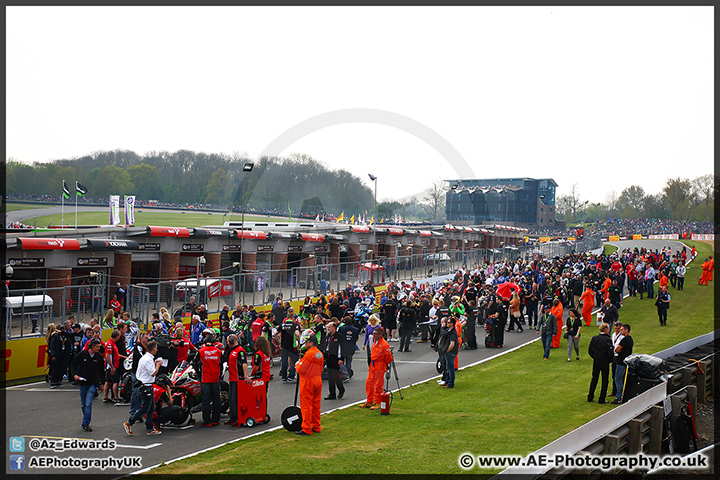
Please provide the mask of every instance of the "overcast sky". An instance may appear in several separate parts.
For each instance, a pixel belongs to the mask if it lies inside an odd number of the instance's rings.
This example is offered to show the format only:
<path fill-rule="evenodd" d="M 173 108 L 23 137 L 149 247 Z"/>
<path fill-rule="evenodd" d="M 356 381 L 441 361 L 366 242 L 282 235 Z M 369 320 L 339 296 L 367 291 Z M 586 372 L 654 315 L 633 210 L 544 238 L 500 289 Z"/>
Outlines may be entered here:
<path fill-rule="evenodd" d="M 696 177 L 714 171 L 714 9 L 710 7 L 6 7 L 7 68 L 6 157 L 28 162 L 77 157 L 99 150 L 129 149 L 141 155 L 149 151 L 188 149 L 210 153 L 246 153 L 255 158 L 284 136 L 292 142 L 278 154 L 305 153 L 331 167 L 350 170 L 372 187 L 366 173 L 378 175 L 378 200 L 397 199 L 423 191 L 433 180 L 464 177 L 485 178 L 510 177 L 553 178 L 558 184 L 558 195 L 568 194 L 576 182 L 582 199 L 604 203 L 608 192 L 639 184 L 649 193 L 659 193 L 668 177 Z"/>

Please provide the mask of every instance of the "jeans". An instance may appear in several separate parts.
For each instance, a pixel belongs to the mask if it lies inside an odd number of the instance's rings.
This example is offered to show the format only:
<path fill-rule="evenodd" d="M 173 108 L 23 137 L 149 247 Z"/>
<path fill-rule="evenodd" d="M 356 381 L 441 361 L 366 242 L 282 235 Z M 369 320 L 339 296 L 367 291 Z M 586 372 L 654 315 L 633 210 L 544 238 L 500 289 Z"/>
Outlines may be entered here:
<path fill-rule="evenodd" d="M 684 276 L 678 276 L 677 279 L 677 289 L 679 290 L 683 290 L 684 284 Z"/>
<path fill-rule="evenodd" d="M 628 282 L 628 287 L 629 295 L 632 296 L 636 296 L 636 290 L 637 280 L 633 280 L 631 278 Z"/>
<path fill-rule="evenodd" d="M 542 335 L 542 342 L 544 350 L 543 358 L 549 358 L 550 351 L 552 343 L 552 339 L 553 337 L 551 334 L 547 333 L 548 334 L 544 333 Z"/>
<path fill-rule="evenodd" d="M 281 367 L 280 374 L 283 380 L 290 378 L 295 378 L 295 364 L 298 360 L 299 357 L 297 352 L 293 352 L 283 347 L 281 350 Z M 288 356 L 292 361 L 292 363 L 288 373 Z"/>
<path fill-rule="evenodd" d="M 215 423 L 219 423 L 220 415 L 220 382 L 214 382 L 212 383 L 206 382 L 201 383 L 202 405 L 202 415 L 204 424 Z"/>
<path fill-rule="evenodd" d="M 625 362 L 616 364 L 616 370 L 615 374 L 614 383 L 616 386 L 616 398 L 618 401 L 622 401 L 622 396 L 624 384 L 626 368 Z"/>
<path fill-rule="evenodd" d="M 343 357 L 342 359 L 344 363 L 343 365 L 346 369 L 348 378 L 350 377 L 352 369 L 352 365 L 353 355 L 348 355 L 350 356 Z"/>
<path fill-rule="evenodd" d="M 445 359 L 444 361 L 445 365 L 445 369 L 447 373 L 446 385 L 450 388 L 454 387 L 455 378 L 455 374 L 454 365 L 456 354 L 451 352 L 448 352 L 443 355 Z"/>
<path fill-rule="evenodd" d="M 80 385 L 79 389 L 81 404 L 81 408 L 83 415 L 82 426 L 84 427 L 89 425 L 91 421 L 92 408 L 92 404 L 95 394 L 97 387 L 96 385 Z"/>
<path fill-rule="evenodd" d="M 648 298 L 654 298 L 654 279 L 650 279 L 646 281 L 646 289 Z"/>
<path fill-rule="evenodd" d="M 139 393 L 139 389 L 134 386 L 136 379 L 135 373 L 131 372 L 132 389 L 130 407 L 130 415 L 132 415 L 140 408 L 141 404 Z"/>
<path fill-rule="evenodd" d="M 420 324 L 421 338 L 421 340 L 426 341 L 428 340 L 428 334 L 429 328 L 428 324 Z"/>
<path fill-rule="evenodd" d="M 143 385 L 139 389 L 139 396 L 141 403 L 140 407 L 130 418 L 128 422 L 131 426 L 136 422 L 142 419 L 143 416 L 146 416 L 145 424 L 148 432 L 153 429 L 154 396 L 152 387 Z"/>

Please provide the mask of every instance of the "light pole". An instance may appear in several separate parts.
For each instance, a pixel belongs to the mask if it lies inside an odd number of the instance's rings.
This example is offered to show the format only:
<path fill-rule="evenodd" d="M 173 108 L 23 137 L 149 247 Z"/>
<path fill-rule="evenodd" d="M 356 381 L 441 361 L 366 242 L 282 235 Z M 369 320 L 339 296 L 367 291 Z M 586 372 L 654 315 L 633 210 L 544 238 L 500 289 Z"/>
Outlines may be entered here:
<path fill-rule="evenodd" d="M 240 277 L 242 296 L 243 301 L 244 299 L 244 292 L 245 288 L 243 274 L 243 247 L 244 229 L 245 203 L 246 179 L 246 174 L 252 171 L 254 166 L 254 162 L 246 162 L 243 166 L 242 170 L 243 172 L 243 184 L 242 207 L 241 222 L 240 245 Z"/>
<path fill-rule="evenodd" d="M 374 182 L 375 189 L 374 194 L 373 219 L 373 224 L 378 220 L 374 218 L 376 216 L 377 194 L 377 177 L 371 174 L 368 174 L 369 178 Z M 375 225 L 373 225 L 373 248 L 377 250 L 376 239 L 376 232 Z"/>
<path fill-rule="evenodd" d="M 450 207 L 447 220 L 448 220 L 448 224 L 451 224 L 452 210 L 452 199 L 454 191 L 458 188 L 458 184 L 453 184 L 451 185 L 450 198 Z"/>

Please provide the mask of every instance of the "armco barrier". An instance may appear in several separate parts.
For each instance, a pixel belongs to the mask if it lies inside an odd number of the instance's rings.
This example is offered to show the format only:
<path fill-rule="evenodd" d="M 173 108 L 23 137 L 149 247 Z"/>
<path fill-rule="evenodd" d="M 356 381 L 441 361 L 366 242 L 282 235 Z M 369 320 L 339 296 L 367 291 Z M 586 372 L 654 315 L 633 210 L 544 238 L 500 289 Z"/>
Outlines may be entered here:
<path fill-rule="evenodd" d="M 643 453 L 661 454 L 664 431 L 664 400 L 668 396 L 673 414 L 680 413 L 682 407 L 688 403 L 692 404 L 693 411 L 697 411 L 697 402 L 704 403 L 707 396 L 715 393 L 718 371 L 715 367 L 716 352 L 697 358 L 687 358 L 693 349 L 700 350 L 714 340 L 716 332 L 711 332 L 666 349 L 653 355 L 667 360 L 672 357 L 673 363 L 687 361 L 688 364 L 671 370 L 668 381 L 656 386 L 536 451 L 531 454 L 536 456 L 542 454 L 551 456 L 557 455 L 589 454 L 594 455 L 628 453 L 626 454 Z M 501 472 L 501 476 L 505 474 L 542 475 L 548 474 L 557 479 L 571 473 L 591 474 L 591 471 L 573 472 L 547 466 L 511 467 Z"/>

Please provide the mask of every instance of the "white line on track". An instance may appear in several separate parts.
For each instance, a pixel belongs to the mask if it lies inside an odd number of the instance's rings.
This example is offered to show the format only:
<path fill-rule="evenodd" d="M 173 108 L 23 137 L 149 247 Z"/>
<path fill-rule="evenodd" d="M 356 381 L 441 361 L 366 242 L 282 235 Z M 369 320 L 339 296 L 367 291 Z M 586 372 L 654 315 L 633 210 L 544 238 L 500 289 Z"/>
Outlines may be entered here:
<path fill-rule="evenodd" d="M 122 448 L 141 449 L 146 450 L 157 447 L 162 445 L 162 443 L 152 443 L 154 444 L 144 445 L 132 445 L 116 444 L 116 447 Z"/>

